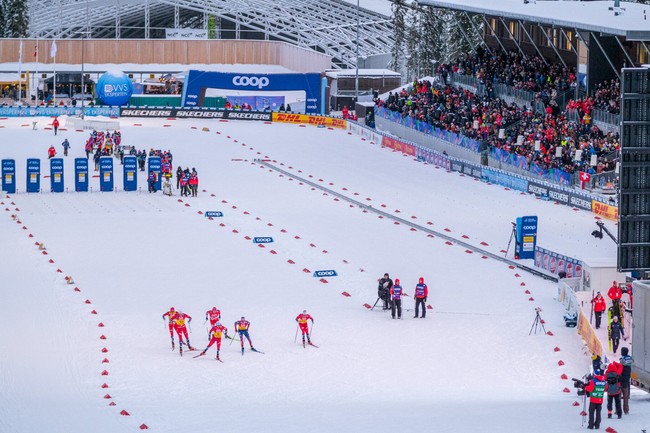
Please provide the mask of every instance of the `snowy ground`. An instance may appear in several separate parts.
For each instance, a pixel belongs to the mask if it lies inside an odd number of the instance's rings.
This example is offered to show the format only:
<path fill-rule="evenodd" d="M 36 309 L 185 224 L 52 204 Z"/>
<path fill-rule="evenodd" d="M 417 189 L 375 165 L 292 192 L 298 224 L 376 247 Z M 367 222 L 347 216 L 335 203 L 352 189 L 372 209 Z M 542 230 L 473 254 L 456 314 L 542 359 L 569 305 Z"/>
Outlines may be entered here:
<path fill-rule="evenodd" d="M 122 120 L 123 144 L 173 150 L 175 164 L 199 170 L 201 192 L 197 198 L 166 197 L 145 192 L 99 193 L 98 178 L 91 179 L 94 193 L 19 193 L 0 199 L 0 292 L 7 329 L 0 339 L 0 432 L 102 432 L 137 431 L 143 423 L 153 431 L 294 432 L 423 431 L 580 432 L 582 403 L 562 374 L 580 378 L 591 363 L 574 328 L 564 328 L 555 285 L 495 261 L 377 216 L 253 162 L 255 158 L 269 159 L 285 170 L 383 210 L 457 237 L 497 253 L 507 246 L 512 222 L 520 215 L 540 216 L 539 245 L 575 257 L 612 257 L 615 251 L 613 243 L 593 238 L 594 216 L 438 169 L 339 131 L 293 125 L 185 120 Z M 167 327 L 160 317 L 171 305 L 193 316 L 191 342 L 201 349 L 207 342 L 203 313 L 214 305 L 221 309 L 226 327 L 244 314 L 252 322 L 251 337 L 264 355 L 248 352 L 242 357 L 236 343 L 222 347 L 223 364 L 214 361 L 214 348 L 199 360 L 171 351 Z M 55 138 L 51 130 L 32 131 L 28 119 L 0 119 L 0 158 L 16 158 L 18 187 L 24 191 L 26 157 L 40 157 L 47 173 L 46 149 L 68 137 L 73 147 L 66 161 L 66 183 L 72 189 L 73 158 L 82 156 L 86 132 L 63 131 Z M 413 299 L 408 297 L 403 321 L 392 320 L 387 313 L 363 308 L 376 300 L 376 280 L 386 271 L 399 280 L 411 296 L 420 275 L 426 279 L 430 292 L 427 319 L 413 319 Z M 635 392 L 630 415 L 621 420 L 604 420 L 601 429 L 611 426 L 624 433 L 649 428 L 650 398 Z M 312 336 L 319 349 L 294 344 L 295 316 L 305 308 L 316 318 Z M 553 336 L 530 333 L 537 306 Z M 340 275 L 322 283 L 311 272 L 334 268 Z M 261 248 L 245 237 L 272 236 L 276 241 Z M 225 216 L 210 221 L 198 211 L 221 210 Z M 116 186 L 121 189 L 121 167 L 117 163 Z M 75 284 L 66 284 L 65 276 L 72 276 Z M 35 243 L 44 243 L 46 255 Z"/>

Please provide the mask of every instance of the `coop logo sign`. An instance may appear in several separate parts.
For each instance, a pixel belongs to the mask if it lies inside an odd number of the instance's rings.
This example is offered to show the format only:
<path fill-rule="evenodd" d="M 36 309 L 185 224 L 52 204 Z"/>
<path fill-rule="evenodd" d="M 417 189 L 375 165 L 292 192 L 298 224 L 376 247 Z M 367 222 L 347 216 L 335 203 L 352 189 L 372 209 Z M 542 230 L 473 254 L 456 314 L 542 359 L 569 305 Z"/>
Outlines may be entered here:
<path fill-rule="evenodd" d="M 233 85 L 237 86 L 248 87 L 256 87 L 259 89 L 261 89 L 268 86 L 270 82 L 268 77 L 244 76 L 237 75 L 233 77 L 232 81 Z"/>
<path fill-rule="evenodd" d="M 219 217 L 223 217 L 223 213 L 220 211 L 205 211 L 204 215 L 206 216 L 204 217 L 212 217 L 210 218 Z"/>
<path fill-rule="evenodd" d="M 264 243 L 270 243 L 274 242 L 273 238 L 271 237 L 255 237 L 253 240 L 253 242 L 257 244 Z"/>
<path fill-rule="evenodd" d="M 321 270 L 319 271 L 315 271 L 313 275 L 315 277 L 329 277 L 336 276 L 338 275 L 335 270 Z"/>

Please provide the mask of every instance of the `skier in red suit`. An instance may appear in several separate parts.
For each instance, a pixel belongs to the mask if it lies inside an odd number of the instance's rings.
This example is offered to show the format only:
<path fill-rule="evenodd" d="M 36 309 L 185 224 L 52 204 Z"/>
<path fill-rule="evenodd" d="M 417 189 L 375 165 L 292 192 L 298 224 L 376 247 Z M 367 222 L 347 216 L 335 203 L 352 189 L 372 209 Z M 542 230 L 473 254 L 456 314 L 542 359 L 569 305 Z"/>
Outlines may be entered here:
<path fill-rule="evenodd" d="M 302 333 L 302 337 L 303 347 L 305 344 L 305 337 L 307 338 L 307 342 L 311 345 L 309 329 L 308 326 L 308 321 L 311 320 L 313 326 L 314 320 L 309 314 L 308 315 L 306 310 L 302 310 L 304 311 L 295 318 L 296 322 L 298 322 L 299 327 Z"/>
<path fill-rule="evenodd" d="M 215 343 L 217 344 L 217 350 L 216 359 L 220 361 L 219 353 L 221 345 L 221 340 L 224 335 L 228 339 L 227 328 L 224 326 L 220 324 L 222 323 L 218 322 L 210 329 L 209 333 L 211 338 L 208 345 L 198 356 L 203 356 L 211 346 Z"/>
<path fill-rule="evenodd" d="M 172 346 L 174 342 L 174 326 L 173 317 L 175 316 L 176 312 L 173 306 L 167 312 L 162 315 L 163 321 L 167 316 L 168 322 L 168 324 L 170 335 L 172 339 Z"/>
<path fill-rule="evenodd" d="M 206 311 L 205 316 L 206 322 L 209 318 L 211 326 L 215 326 L 220 319 L 220 310 L 219 310 L 215 307 L 214 307 L 210 310 Z"/>
<path fill-rule="evenodd" d="M 189 350 L 194 350 L 190 343 L 186 325 L 186 320 L 188 324 L 193 319 L 188 315 L 182 312 L 183 311 L 179 311 L 173 316 L 174 327 L 179 339 L 179 349 L 182 355 L 183 335 L 184 335 Z"/>

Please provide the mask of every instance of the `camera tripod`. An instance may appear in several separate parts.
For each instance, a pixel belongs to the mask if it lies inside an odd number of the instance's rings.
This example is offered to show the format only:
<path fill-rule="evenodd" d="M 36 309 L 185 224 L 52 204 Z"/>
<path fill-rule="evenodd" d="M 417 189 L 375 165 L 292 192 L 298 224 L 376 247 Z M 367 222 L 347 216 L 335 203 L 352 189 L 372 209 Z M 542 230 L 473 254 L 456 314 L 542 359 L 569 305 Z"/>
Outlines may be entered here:
<path fill-rule="evenodd" d="M 383 298 L 382 297 L 378 297 L 377 299 L 371 308 L 371 311 L 374 310 L 375 306 L 381 301 L 384 302 Z M 382 307 L 383 309 L 383 304 Z"/>
<path fill-rule="evenodd" d="M 546 334 L 545 326 L 544 328 L 544 322 L 541 318 L 540 313 L 541 310 L 538 308 L 535 309 L 536 313 L 536 316 L 530 330 L 529 334 L 530 336 L 533 332 L 534 329 L 535 333 L 536 334 L 537 334 L 539 326 Z"/>
<path fill-rule="evenodd" d="M 504 257 L 507 257 L 508 252 L 513 239 L 515 240 L 514 253 L 515 259 L 519 258 L 518 257 L 517 250 L 518 241 L 517 243 L 517 236 L 516 225 L 515 223 L 511 223 L 512 225 L 512 229 L 508 245 L 505 252 Z"/>

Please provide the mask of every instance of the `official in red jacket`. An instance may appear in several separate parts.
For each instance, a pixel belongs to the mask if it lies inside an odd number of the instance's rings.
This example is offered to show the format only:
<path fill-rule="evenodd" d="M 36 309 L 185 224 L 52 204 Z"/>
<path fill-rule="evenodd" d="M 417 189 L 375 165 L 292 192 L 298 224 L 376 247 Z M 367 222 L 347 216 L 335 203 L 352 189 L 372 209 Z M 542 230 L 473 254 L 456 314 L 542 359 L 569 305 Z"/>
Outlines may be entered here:
<path fill-rule="evenodd" d="M 615 280 L 611 286 L 608 291 L 608 297 L 612 300 L 612 304 L 613 310 L 612 312 L 614 316 L 622 317 L 621 312 L 620 303 L 622 295 L 622 291 Z"/>
<path fill-rule="evenodd" d="M 600 328 L 602 316 L 603 313 L 607 308 L 605 299 L 600 292 L 597 292 L 597 295 L 592 299 L 593 309 L 595 316 L 596 321 L 595 324 L 596 329 Z"/>

